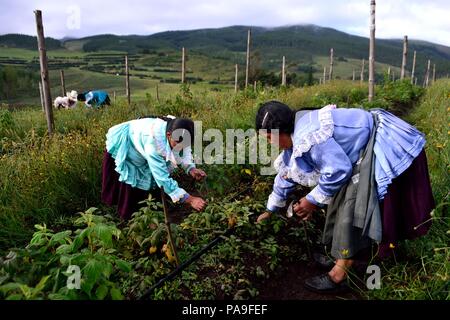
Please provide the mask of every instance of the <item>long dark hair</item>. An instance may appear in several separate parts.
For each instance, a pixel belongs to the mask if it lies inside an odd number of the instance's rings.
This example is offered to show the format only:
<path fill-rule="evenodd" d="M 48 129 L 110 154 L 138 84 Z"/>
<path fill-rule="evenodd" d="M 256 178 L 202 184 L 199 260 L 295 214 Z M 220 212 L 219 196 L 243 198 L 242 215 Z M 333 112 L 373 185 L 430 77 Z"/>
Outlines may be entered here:
<path fill-rule="evenodd" d="M 285 104 L 278 101 L 274 100 L 261 104 L 257 112 L 256 119 L 256 130 L 265 129 L 269 133 L 273 130 L 279 130 L 280 133 L 285 133 L 290 134 L 294 132 L 295 116 L 295 111 Z"/>
<path fill-rule="evenodd" d="M 174 140 L 179 143 L 183 142 L 185 139 L 189 138 L 191 146 L 194 144 L 194 135 L 195 137 L 194 123 L 191 119 L 183 118 L 172 118 L 165 116 L 160 116 L 149 115 L 143 116 L 137 119 L 152 118 L 158 118 L 163 120 L 167 122 L 166 133 L 171 133 Z"/>

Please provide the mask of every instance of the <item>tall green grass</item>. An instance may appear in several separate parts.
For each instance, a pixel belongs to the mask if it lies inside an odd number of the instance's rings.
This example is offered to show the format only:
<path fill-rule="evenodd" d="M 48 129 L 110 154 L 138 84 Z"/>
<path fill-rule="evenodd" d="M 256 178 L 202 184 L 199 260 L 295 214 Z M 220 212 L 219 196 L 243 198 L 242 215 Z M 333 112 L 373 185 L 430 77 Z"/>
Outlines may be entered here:
<path fill-rule="evenodd" d="M 398 255 L 406 257 L 406 260 L 392 260 L 382 264 L 382 282 L 381 289 L 368 292 L 368 297 L 382 299 L 450 299 L 450 217 L 449 213 L 450 201 L 450 80 L 439 80 L 428 89 L 419 106 L 415 108 L 408 118 L 410 122 L 416 125 L 419 130 L 426 134 L 427 143 L 426 150 L 432 187 L 437 206 L 432 215 L 433 224 L 427 236 L 411 241 L 406 241 L 400 246 Z"/>

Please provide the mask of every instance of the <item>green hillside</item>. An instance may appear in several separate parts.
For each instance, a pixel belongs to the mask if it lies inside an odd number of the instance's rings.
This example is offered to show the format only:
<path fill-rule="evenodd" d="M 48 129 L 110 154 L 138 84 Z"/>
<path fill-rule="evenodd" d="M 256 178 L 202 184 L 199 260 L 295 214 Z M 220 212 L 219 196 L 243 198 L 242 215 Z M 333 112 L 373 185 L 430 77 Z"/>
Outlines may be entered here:
<path fill-rule="evenodd" d="M 131 35 L 127 36 L 101 35 L 63 41 L 47 38 L 47 44 L 52 92 L 52 96 L 60 94 L 59 81 L 59 70 L 66 70 L 66 89 L 83 90 L 97 88 L 122 95 L 124 79 L 124 54 L 129 55 L 132 84 L 132 93 L 135 98 L 144 98 L 148 92 L 154 93 L 157 83 L 167 87 L 180 82 L 181 56 L 181 47 L 187 47 L 187 82 L 200 84 L 200 88 L 219 90 L 223 87 L 232 87 L 234 83 L 234 65 L 239 64 L 239 77 L 241 84 L 244 78 L 247 26 L 233 26 L 224 28 L 183 31 L 169 31 L 146 36 Z M 334 79 L 351 79 L 354 70 L 357 81 L 360 77 L 361 61 L 368 56 L 368 38 L 350 35 L 330 28 L 324 28 L 311 25 L 272 28 L 252 27 L 252 48 L 251 79 L 270 85 L 279 85 L 282 56 L 286 56 L 288 77 L 288 83 L 296 86 L 318 82 L 323 75 L 323 69 L 329 66 L 329 50 L 334 47 Z M 0 73 L 4 78 L 0 83 L 0 101 L 11 103 L 39 104 L 39 96 L 36 84 L 29 86 L 29 90 L 14 90 L 2 83 L 24 83 L 20 76 L 30 72 L 26 79 L 35 79 L 39 71 L 39 64 L 35 37 L 12 34 L 0 36 Z M 450 70 L 450 47 L 410 39 L 407 69 L 407 76 L 412 65 L 412 51 L 417 50 L 416 74 L 420 86 L 423 82 L 427 60 L 436 65 L 436 78 L 447 77 Z M 379 40 L 376 47 L 376 82 L 380 84 L 389 67 L 395 76 L 399 78 L 402 55 L 402 40 Z M 368 78 L 367 62 L 364 79 Z M 4 67 L 9 67 L 5 76 Z M 16 67 L 16 73 L 10 67 Z"/>
<path fill-rule="evenodd" d="M 368 58 L 368 38 L 356 36 L 329 28 L 325 28 L 312 25 L 295 26 L 272 28 L 251 27 L 253 34 L 252 40 L 254 49 L 260 52 L 265 66 L 272 68 L 278 68 L 281 55 L 285 55 L 288 61 L 297 61 L 301 63 L 313 62 L 315 56 L 323 56 L 328 55 L 329 49 L 333 46 L 336 57 L 359 59 Z M 246 44 L 247 26 L 234 26 L 225 28 L 184 31 L 169 31 L 147 36 L 123 36 L 105 35 L 83 38 L 83 51 L 119 50 L 134 53 L 138 53 L 144 50 L 179 49 L 183 46 L 192 50 L 199 51 L 210 56 L 218 57 L 243 63 Z M 410 52 L 417 50 L 417 64 L 424 67 L 426 60 L 430 59 L 448 72 L 450 68 L 450 48 L 422 41 L 410 40 Z M 376 45 L 376 61 L 400 67 L 402 54 L 402 40 L 386 40 L 378 39 Z M 66 42 L 65 46 L 70 46 L 72 40 Z M 412 54 L 409 58 L 412 62 Z"/>
<path fill-rule="evenodd" d="M 0 35 L 0 47 L 9 47 L 26 49 L 31 50 L 37 50 L 37 41 L 36 37 L 27 35 L 19 34 L 7 34 L 5 35 Z M 55 50 L 61 48 L 62 46 L 61 42 L 57 39 L 46 37 L 45 40 L 46 44 L 46 48 L 50 50 Z"/>

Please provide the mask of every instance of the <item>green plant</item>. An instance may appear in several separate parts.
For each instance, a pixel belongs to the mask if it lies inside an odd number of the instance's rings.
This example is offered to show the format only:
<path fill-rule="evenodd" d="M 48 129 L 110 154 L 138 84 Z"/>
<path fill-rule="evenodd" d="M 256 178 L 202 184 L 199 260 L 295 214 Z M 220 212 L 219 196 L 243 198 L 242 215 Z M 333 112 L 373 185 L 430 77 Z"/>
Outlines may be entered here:
<path fill-rule="evenodd" d="M 131 271 L 131 265 L 116 255 L 115 242 L 119 240 L 121 233 L 116 227 L 103 216 L 95 215 L 96 208 L 92 208 L 83 213 L 74 222 L 74 226 L 83 227 L 74 232 L 67 230 L 55 233 L 44 225 L 36 225 L 36 230 L 27 248 L 11 251 L 0 263 L 0 272 L 3 276 L 1 282 L 0 290 L 6 299 L 106 299 L 124 299 L 115 282 L 120 272 L 127 273 Z M 71 289 L 67 286 L 68 266 L 77 266 L 81 271 L 80 290 Z"/>
<path fill-rule="evenodd" d="M 419 100 L 424 93 L 424 89 L 420 87 L 416 86 L 411 83 L 409 79 L 393 81 L 386 80 L 382 86 L 378 87 L 377 86 L 376 97 L 379 100 L 386 102 L 379 107 L 383 107 L 388 110 L 398 114 L 405 114 L 411 110 Z"/>

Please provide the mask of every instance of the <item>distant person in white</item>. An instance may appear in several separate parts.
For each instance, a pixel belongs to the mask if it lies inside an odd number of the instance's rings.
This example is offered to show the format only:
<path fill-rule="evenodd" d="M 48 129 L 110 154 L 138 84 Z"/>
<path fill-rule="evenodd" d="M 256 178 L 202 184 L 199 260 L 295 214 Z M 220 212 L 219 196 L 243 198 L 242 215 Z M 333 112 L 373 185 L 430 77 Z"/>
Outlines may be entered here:
<path fill-rule="evenodd" d="M 72 91 L 65 96 L 66 97 L 62 97 L 58 96 L 55 100 L 54 103 L 54 107 L 57 109 L 63 108 L 67 109 L 71 109 L 75 107 L 77 102 L 77 91 L 73 90 Z"/>

